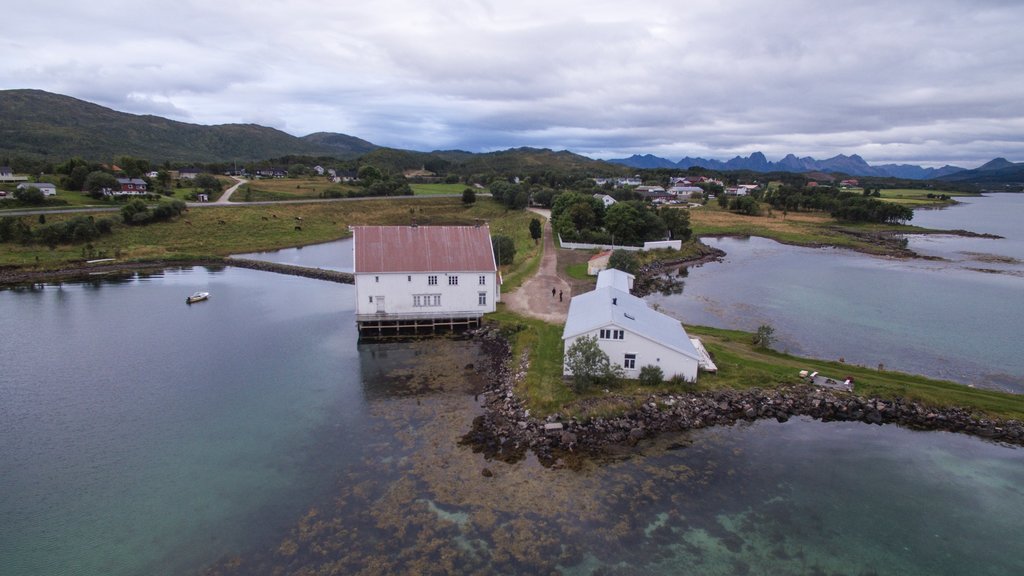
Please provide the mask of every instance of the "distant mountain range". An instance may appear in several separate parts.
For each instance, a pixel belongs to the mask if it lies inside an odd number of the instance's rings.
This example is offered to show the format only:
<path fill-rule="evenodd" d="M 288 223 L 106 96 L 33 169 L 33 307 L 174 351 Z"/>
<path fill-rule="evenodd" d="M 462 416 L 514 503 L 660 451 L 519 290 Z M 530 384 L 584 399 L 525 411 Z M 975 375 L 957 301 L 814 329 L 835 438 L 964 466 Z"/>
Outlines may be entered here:
<path fill-rule="evenodd" d="M 196 125 L 153 116 L 123 113 L 78 99 L 35 89 L 0 90 L 0 164 L 20 156 L 60 161 L 76 156 L 91 161 L 111 161 L 124 156 L 147 159 L 158 164 L 167 161 L 179 163 L 240 162 L 261 161 L 290 155 L 324 157 L 345 160 L 358 158 L 390 171 L 426 167 L 440 173 L 453 172 L 464 174 L 500 173 L 526 175 L 549 171 L 574 176 L 610 176 L 627 174 L 629 169 L 660 168 L 688 169 L 694 166 L 718 171 L 791 172 L 797 173 L 820 172 L 911 179 L 933 179 L 990 186 L 1024 182 L 1024 163 L 1012 163 L 1000 157 L 972 171 L 950 165 L 938 169 L 894 164 L 871 166 L 859 156 L 839 155 L 825 160 L 789 155 L 777 162 L 771 162 L 760 152 L 726 161 L 687 157 L 676 162 L 650 155 L 605 161 L 595 160 L 568 151 L 522 148 L 486 153 L 475 153 L 458 150 L 423 152 L 385 148 L 351 135 L 321 132 L 298 138 L 276 129 L 252 124 Z"/>
<path fill-rule="evenodd" d="M 727 161 L 710 159 L 685 157 L 677 162 L 651 155 L 635 155 L 628 158 L 607 160 L 608 162 L 620 164 L 636 168 L 672 168 L 687 169 L 693 167 L 698 167 L 720 171 L 743 170 L 758 172 L 836 172 L 854 176 L 869 176 L 911 179 L 926 179 L 939 178 L 966 170 L 959 167 L 946 165 L 940 168 L 925 168 L 916 165 L 902 164 L 890 164 L 871 166 L 858 155 L 840 155 L 824 160 L 817 160 L 811 157 L 799 158 L 791 153 L 778 162 L 771 162 L 760 152 L 756 152 L 747 157 L 737 156 Z"/>

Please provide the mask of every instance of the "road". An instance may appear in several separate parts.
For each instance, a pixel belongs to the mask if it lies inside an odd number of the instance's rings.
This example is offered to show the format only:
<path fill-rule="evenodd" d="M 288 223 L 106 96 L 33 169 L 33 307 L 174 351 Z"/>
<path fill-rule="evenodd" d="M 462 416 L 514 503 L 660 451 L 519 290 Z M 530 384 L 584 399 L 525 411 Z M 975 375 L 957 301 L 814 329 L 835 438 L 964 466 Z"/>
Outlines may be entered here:
<path fill-rule="evenodd" d="M 248 183 L 248 180 L 247 180 L 233 176 L 230 177 L 236 180 L 236 184 L 235 184 L 223 193 L 219 199 L 212 204 L 221 205 L 228 204 L 231 196 L 241 185 Z"/>

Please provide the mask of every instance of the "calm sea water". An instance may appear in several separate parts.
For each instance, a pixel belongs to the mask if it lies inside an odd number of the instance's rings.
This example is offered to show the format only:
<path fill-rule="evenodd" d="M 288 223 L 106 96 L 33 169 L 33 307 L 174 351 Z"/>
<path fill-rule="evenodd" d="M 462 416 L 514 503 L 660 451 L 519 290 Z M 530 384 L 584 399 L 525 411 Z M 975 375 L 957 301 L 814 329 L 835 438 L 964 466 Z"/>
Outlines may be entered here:
<path fill-rule="evenodd" d="M 229 551 L 271 538 L 308 504 L 308 495 L 329 490 L 347 455 L 323 443 L 322 429 L 358 438 L 364 413 L 353 327 L 351 287 L 233 269 L 218 271 L 195 269 L 121 281 L 0 291 L 0 315 L 6 334 L 0 360 L 0 574 L 177 574 Z M 184 296 L 201 289 L 212 292 L 210 301 L 188 306 Z"/>
<path fill-rule="evenodd" d="M 292 265 L 335 270 L 345 272 L 352 272 L 354 268 L 354 259 L 352 239 L 342 240 L 300 247 L 238 255 L 239 257 Z"/>
<path fill-rule="evenodd" d="M 514 464 L 487 460 L 460 441 L 480 412 L 476 399 L 485 358 L 473 342 L 442 340 L 379 345 L 356 344 L 351 287 L 248 270 L 199 268 L 128 279 L 0 291 L 0 317 L 7 332 L 0 359 L 0 574 L 267 574 L 296 572 L 479 573 L 910 574 L 1021 574 L 1024 564 L 1016 543 L 1024 540 L 1024 451 L 961 436 L 850 423 L 763 422 L 675 435 L 545 468 L 529 455 Z M 210 301 L 186 307 L 184 297 L 197 289 L 212 292 Z"/>
<path fill-rule="evenodd" d="M 993 198 L 970 199 L 970 203 L 944 210 L 915 212 L 915 223 L 931 227 L 989 232 L 1007 236 L 1006 240 L 970 239 L 948 236 L 912 238 L 910 247 L 948 259 L 943 261 L 903 260 L 867 256 L 844 250 L 792 247 L 761 238 L 704 240 L 728 253 L 722 262 L 710 263 L 688 271 L 682 294 L 650 296 L 647 300 L 686 323 L 749 330 L 766 323 L 775 327 L 779 349 L 811 357 L 837 359 L 873 367 L 883 363 L 888 368 L 1013 392 L 1024 392 L 1024 355 L 1019 354 L 1020 332 L 1024 319 L 1024 230 L 1015 224 L 1024 214 L 1024 195 L 1001 194 Z"/>

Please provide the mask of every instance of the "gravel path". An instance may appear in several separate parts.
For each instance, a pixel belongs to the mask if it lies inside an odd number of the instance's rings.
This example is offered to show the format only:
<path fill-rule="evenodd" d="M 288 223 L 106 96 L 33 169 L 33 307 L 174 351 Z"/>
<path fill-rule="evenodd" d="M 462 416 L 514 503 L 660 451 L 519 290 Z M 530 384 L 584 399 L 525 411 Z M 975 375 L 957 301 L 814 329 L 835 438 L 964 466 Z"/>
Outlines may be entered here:
<path fill-rule="evenodd" d="M 543 246 L 540 266 L 536 274 L 527 280 L 515 291 L 502 295 L 502 300 L 510 310 L 526 316 L 540 319 L 553 324 L 561 324 L 565 322 L 572 293 L 570 284 L 559 276 L 557 270 L 557 251 L 554 244 L 550 220 L 545 220 L 543 232 Z"/>

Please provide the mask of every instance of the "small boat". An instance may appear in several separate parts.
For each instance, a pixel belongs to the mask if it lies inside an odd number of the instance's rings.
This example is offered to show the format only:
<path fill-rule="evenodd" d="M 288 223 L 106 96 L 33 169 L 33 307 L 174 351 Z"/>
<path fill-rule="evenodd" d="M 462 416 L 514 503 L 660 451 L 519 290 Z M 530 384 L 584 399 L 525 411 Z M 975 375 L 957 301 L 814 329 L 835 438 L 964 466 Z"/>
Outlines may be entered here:
<path fill-rule="evenodd" d="M 208 292 L 196 292 L 186 298 L 186 303 L 189 304 L 206 300 L 210 297 Z"/>

